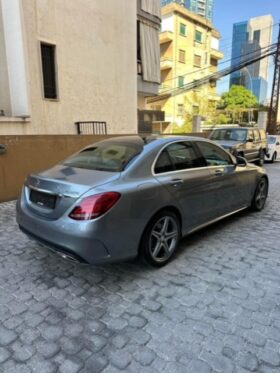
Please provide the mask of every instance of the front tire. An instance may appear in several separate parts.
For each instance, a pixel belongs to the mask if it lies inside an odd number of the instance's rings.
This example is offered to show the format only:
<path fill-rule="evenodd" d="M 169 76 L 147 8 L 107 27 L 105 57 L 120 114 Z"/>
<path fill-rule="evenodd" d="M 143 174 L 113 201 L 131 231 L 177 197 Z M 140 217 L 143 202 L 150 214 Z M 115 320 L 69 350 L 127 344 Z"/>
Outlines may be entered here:
<path fill-rule="evenodd" d="M 277 155 L 275 151 L 272 157 L 271 162 L 272 163 L 274 163 L 276 161 Z"/>
<path fill-rule="evenodd" d="M 143 260 L 154 267 L 161 267 L 165 265 L 170 261 L 178 246 L 181 236 L 181 229 L 180 222 L 177 215 L 173 211 L 163 210 L 153 217 L 146 228 L 141 241 L 140 250 L 140 255 Z"/>
<path fill-rule="evenodd" d="M 260 211 L 264 208 L 268 193 L 268 182 L 266 178 L 264 177 L 262 177 L 259 181 L 256 188 L 252 202 L 251 207 L 254 211 Z"/>

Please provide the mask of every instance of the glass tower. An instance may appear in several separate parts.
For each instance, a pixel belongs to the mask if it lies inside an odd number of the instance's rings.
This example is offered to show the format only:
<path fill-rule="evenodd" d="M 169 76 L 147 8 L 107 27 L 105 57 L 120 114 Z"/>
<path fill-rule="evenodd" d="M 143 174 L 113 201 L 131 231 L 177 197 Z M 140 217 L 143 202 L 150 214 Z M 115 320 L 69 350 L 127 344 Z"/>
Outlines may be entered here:
<path fill-rule="evenodd" d="M 273 16 L 269 15 L 260 17 L 252 18 L 247 21 L 236 23 L 233 26 L 232 50 L 231 59 L 231 66 L 237 65 L 243 61 L 261 56 L 262 52 L 272 43 Z M 230 79 L 230 87 L 233 85 L 242 85 L 254 93 L 260 103 L 264 103 L 266 100 L 268 81 L 268 68 L 269 64 L 268 57 L 231 74 Z"/>

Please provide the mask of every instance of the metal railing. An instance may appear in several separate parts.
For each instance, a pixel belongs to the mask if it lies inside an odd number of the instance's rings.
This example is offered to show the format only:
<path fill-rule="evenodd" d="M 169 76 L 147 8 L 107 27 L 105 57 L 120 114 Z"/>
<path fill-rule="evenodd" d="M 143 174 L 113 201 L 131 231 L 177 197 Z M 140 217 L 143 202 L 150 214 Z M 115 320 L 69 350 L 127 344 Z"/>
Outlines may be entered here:
<path fill-rule="evenodd" d="M 80 122 L 75 122 L 75 124 L 77 128 L 77 134 L 80 135 L 107 135 L 107 124 L 106 122 L 92 121 L 84 121 Z"/>

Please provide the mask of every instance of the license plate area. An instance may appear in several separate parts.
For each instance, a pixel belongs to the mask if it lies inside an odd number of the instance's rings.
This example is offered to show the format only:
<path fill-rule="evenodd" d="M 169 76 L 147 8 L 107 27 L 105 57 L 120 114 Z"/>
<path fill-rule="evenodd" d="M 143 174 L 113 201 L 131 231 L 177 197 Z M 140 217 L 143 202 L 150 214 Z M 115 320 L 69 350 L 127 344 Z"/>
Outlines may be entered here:
<path fill-rule="evenodd" d="M 30 195 L 30 201 L 39 206 L 42 207 L 50 209 L 54 209 L 55 207 L 57 197 L 56 196 L 33 190 L 31 190 Z"/>

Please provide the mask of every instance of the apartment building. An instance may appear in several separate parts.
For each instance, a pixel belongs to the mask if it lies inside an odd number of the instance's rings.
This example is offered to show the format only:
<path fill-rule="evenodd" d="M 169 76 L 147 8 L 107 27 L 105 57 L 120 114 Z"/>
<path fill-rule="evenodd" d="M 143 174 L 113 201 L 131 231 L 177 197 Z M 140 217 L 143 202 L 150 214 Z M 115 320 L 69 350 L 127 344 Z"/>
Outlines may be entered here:
<path fill-rule="evenodd" d="M 213 20 L 213 16 L 214 0 L 161 0 L 161 6 L 164 6 L 174 2 L 183 6 L 184 6 L 189 9 L 193 12 L 211 21 Z"/>
<path fill-rule="evenodd" d="M 247 21 L 235 23 L 233 26 L 232 53 L 232 65 L 235 65 L 245 60 L 256 57 L 259 57 L 272 42 L 273 26 L 274 21 L 272 15 L 263 16 L 252 18 Z M 233 85 L 242 85 L 253 92 L 260 103 L 265 103 L 267 98 L 267 94 L 269 75 L 269 59 L 265 58 L 239 71 L 232 73 L 230 79 L 230 87 Z"/>
<path fill-rule="evenodd" d="M 31 134 L 77 134 L 76 122 L 95 121 L 105 123 L 108 133 L 138 133 L 137 109 L 145 109 L 145 97 L 157 94 L 160 81 L 159 33 L 160 25 L 160 0 L 108 0 L 104 1 L 94 0 L 69 0 L 65 2 L 54 0 L 0 0 L 0 135 L 14 134 L 18 135 Z"/>
<path fill-rule="evenodd" d="M 219 45 L 220 33 L 216 30 L 211 22 L 174 2 L 173 2 L 162 8 L 162 25 L 160 37 L 161 59 L 161 83 L 160 95 L 157 101 L 149 100 L 151 108 L 165 111 L 165 124 L 162 131 L 171 132 L 173 125 L 184 125 L 187 116 L 191 116 L 196 114 L 205 115 L 210 111 L 214 109 L 219 98 L 216 91 L 216 83 L 207 84 L 187 92 L 183 89 L 186 84 L 202 78 L 217 71 L 218 62 L 223 58 L 223 54 L 219 49 Z M 182 88 L 182 93 L 178 93 L 178 89 Z M 173 95 L 174 90 L 177 90 L 176 95 Z"/>

